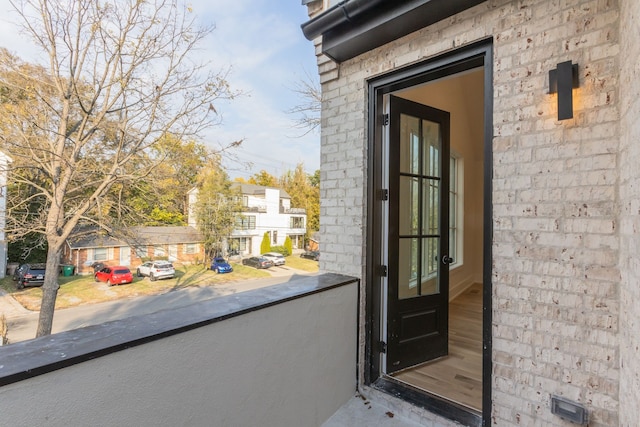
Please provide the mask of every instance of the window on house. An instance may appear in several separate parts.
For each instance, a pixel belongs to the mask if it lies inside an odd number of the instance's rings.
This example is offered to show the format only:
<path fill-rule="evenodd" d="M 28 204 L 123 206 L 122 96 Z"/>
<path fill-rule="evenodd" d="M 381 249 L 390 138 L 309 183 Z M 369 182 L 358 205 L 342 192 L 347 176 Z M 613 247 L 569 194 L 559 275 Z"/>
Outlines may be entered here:
<path fill-rule="evenodd" d="M 241 237 L 239 238 L 232 238 L 228 240 L 228 250 L 230 254 L 237 254 L 246 252 L 248 247 L 250 247 L 250 238 Z"/>
<path fill-rule="evenodd" d="M 290 234 L 292 235 L 287 235 L 291 238 L 293 248 L 298 249 L 300 249 L 304 247 L 304 235 L 298 235 Z"/>
<path fill-rule="evenodd" d="M 274 230 L 272 233 L 272 243 L 273 245 L 277 245 L 277 240 L 278 234 L 277 236 L 277 231 Z"/>
<path fill-rule="evenodd" d="M 462 264 L 462 221 L 463 209 L 462 205 L 463 201 L 461 193 L 463 177 L 463 161 L 461 157 L 455 154 L 450 157 L 450 193 L 449 202 L 450 206 L 449 211 L 449 253 L 454 261 L 450 264 L 453 266 Z"/>
<path fill-rule="evenodd" d="M 105 261 L 109 259 L 108 254 L 108 248 L 94 248 L 93 251 L 93 260 L 96 261 Z"/>
<path fill-rule="evenodd" d="M 174 261 L 177 260 L 178 256 L 178 245 L 174 244 L 168 246 L 168 253 L 170 260 Z"/>
<path fill-rule="evenodd" d="M 304 217 L 291 217 L 290 220 L 290 228 L 303 228 L 305 227 L 304 222 Z"/>
<path fill-rule="evenodd" d="M 125 247 L 120 247 L 119 254 L 120 264 L 123 265 L 129 265 L 130 263 L 131 249 L 127 246 L 123 246 Z"/>
<path fill-rule="evenodd" d="M 187 254 L 195 254 L 199 252 L 199 244 L 197 243 L 186 243 L 184 246 L 184 253 Z"/>
<path fill-rule="evenodd" d="M 234 227 L 238 230 L 242 230 L 255 229 L 256 227 L 256 217 L 252 215 L 246 216 L 243 215 L 236 218 L 236 227 Z"/>
<path fill-rule="evenodd" d="M 166 253 L 164 248 L 159 246 L 155 246 L 153 251 L 154 257 L 163 257 L 167 254 Z"/>
<path fill-rule="evenodd" d="M 135 246 L 135 253 L 136 257 L 141 258 L 146 258 L 148 255 L 148 250 L 147 246 Z"/>
<path fill-rule="evenodd" d="M 452 154 L 450 158 L 449 216 L 449 255 L 454 261 L 449 265 L 454 266 L 462 265 L 462 234 L 461 225 L 463 220 L 462 215 L 462 201 L 460 192 L 462 179 L 462 158 L 456 154 Z M 434 200 L 433 202 L 428 204 L 433 208 L 427 213 L 428 233 L 436 233 L 438 228 L 438 212 L 435 208 L 436 204 Z M 423 281 L 433 278 L 437 273 L 437 259 L 428 258 L 423 268 Z M 415 287 L 417 284 L 417 267 L 412 272 L 410 287 Z M 424 249 L 432 253 L 437 253 L 437 242 L 434 240 L 429 243 L 432 246 Z M 437 195 L 437 183 L 430 183 L 434 188 L 430 189 L 429 194 Z M 414 253 L 418 250 L 417 241 L 412 244 L 411 252 Z"/>

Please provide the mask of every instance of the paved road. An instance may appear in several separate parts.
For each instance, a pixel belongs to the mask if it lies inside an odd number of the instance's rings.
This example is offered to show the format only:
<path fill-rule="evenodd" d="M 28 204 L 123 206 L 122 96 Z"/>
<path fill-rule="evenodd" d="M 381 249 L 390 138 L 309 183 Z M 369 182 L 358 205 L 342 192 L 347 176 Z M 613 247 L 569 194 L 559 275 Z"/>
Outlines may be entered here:
<path fill-rule="evenodd" d="M 201 301 L 235 293 L 286 282 L 297 276 L 311 275 L 315 274 L 297 270 L 284 266 L 270 268 L 272 277 L 235 282 L 206 287 L 190 287 L 155 296 L 146 296 L 70 308 L 55 311 L 52 333 L 55 333 L 137 315 L 151 313 L 168 308 L 177 308 Z M 8 327 L 8 337 L 10 344 L 34 338 L 38 319 L 39 313 L 26 310 L 19 305 L 7 306 L 12 301 L 17 304 L 10 296 L 0 296 L 0 300 L 10 298 L 4 304 Z"/>

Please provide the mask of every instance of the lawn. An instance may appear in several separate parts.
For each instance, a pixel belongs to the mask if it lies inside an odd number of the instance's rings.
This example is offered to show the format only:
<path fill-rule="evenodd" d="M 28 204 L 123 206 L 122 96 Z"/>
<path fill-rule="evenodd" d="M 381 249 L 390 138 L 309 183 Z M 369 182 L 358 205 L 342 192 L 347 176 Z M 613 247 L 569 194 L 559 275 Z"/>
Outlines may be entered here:
<path fill-rule="evenodd" d="M 153 282 L 146 278 L 135 277 L 132 284 L 109 287 L 104 283 L 97 283 L 92 276 L 59 276 L 58 280 L 60 285 L 56 302 L 56 308 L 61 309 L 80 305 L 96 303 L 139 296 L 160 294 L 192 286 L 197 286 L 201 287 L 271 276 L 265 270 L 259 270 L 236 263 L 231 263 L 235 271 L 225 274 L 217 274 L 201 265 L 189 266 L 176 266 L 176 277 L 172 279 L 157 280 Z M 18 290 L 10 276 L 0 280 L 0 286 L 26 308 L 30 310 L 39 310 L 42 296 L 42 289 L 37 287 Z M 286 266 L 310 272 L 318 271 L 318 263 L 314 261 L 303 259 L 297 256 L 286 257 Z"/>
<path fill-rule="evenodd" d="M 318 262 L 300 257 L 299 255 L 292 255 L 285 258 L 286 260 L 286 266 L 297 269 L 309 272 L 318 272 Z"/>

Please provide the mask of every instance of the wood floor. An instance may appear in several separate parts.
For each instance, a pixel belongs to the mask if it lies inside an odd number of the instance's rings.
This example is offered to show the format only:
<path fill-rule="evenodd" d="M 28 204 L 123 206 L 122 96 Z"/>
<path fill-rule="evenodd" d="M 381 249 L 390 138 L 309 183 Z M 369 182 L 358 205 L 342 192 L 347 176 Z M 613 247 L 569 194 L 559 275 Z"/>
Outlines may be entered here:
<path fill-rule="evenodd" d="M 449 355 L 431 362 L 401 371 L 393 376 L 398 379 L 416 387 L 473 409 L 480 411 L 482 404 L 482 284 L 474 284 L 459 296 L 449 303 Z"/>

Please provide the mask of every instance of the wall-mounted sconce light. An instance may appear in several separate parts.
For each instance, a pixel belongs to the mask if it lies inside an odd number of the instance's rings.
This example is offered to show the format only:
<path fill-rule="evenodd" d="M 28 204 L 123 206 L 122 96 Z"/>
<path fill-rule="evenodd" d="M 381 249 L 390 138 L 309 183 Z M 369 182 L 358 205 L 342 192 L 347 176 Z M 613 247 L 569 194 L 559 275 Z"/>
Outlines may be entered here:
<path fill-rule="evenodd" d="M 561 120 L 573 118 L 573 101 L 572 88 L 579 88 L 578 68 L 578 64 L 572 64 L 571 60 L 557 64 L 557 69 L 549 70 L 549 94 L 557 93 L 558 113 L 558 120 Z"/>

